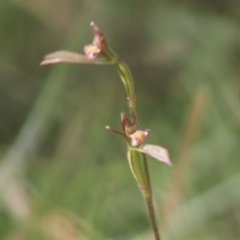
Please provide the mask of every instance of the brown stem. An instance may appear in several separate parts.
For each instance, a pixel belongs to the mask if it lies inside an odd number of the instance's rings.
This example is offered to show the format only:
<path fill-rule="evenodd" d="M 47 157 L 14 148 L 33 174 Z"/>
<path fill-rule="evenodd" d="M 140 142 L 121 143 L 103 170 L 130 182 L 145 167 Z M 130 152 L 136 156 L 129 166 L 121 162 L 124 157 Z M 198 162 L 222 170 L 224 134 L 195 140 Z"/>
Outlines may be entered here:
<path fill-rule="evenodd" d="M 146 201 L 150 218 L 151 219 L 151 223 L 153 230 L 155 238 L 155 240 L 160 240 L 160 237 L 158 228 L 156 219 L 155 214 L 152 197 L 152 192 L 150 176 L 148 166 L 147 159 L 145 154 L 141 154 L 143 155 L 143 162 L 144 170 L 146 175 L 147 183 L 147 189 L 144 189 L 144 191 L 143 195 Z"/>

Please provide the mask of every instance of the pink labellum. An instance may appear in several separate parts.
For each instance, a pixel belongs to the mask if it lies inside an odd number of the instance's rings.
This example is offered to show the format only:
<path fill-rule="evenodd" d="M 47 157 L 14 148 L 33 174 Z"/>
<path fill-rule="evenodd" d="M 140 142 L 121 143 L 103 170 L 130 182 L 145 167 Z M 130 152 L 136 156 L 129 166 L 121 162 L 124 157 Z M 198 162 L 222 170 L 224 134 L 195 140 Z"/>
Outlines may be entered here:
<path fill-rule="evenodd" d="M 149 132 L 148 130 L 144 131 L 138 130 L 133 133 L 134 134 L 129 135 L 131 139 L 131 145 L 135 147 L 141 145 L 145 139 L 149 136 Z"/>
<path fill-rule="evenodd" d="M 95 59 L 101 51 L 96 45 L 95 45 L 89 44 L 91 45 L 87 45 L 84 47 L 84 51 L 85 55 L 88 59 Z"/>
<path fill-rule="evenodd" d="M 156 145 L 146 144 L 148 145 L 144 145 L 140 148 L 135 149 L 140 152 L 144 153 L 156 159 L 157 160 L 167 164 L 171 166 L 172 165 L 167 149 L 164 148 L 160 146 Z"/>

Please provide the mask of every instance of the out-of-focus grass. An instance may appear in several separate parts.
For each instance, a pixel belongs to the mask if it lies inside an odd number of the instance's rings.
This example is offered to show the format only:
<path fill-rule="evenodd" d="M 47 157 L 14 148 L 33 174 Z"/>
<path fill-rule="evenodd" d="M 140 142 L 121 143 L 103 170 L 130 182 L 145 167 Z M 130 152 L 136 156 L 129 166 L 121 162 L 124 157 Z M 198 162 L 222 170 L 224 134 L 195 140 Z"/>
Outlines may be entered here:
<path fill-rule="evenodd" d="M 239 80 L 239 24 L 235 3 L 229 1 L 225 12 L 218 2 L 211 1 L 204 5 L 199 1 L 189 3 L 182 1 L 177 5 L 138 1 L 104 1 L 97 3 L 93 1 L 33 1 L 0 1 L 0 113 L 0 154 L 1 158 L 0 173 L 0 221 L 0 239 L 32 239 L 152 239 L 151 232 L 144 203 L 128 168 L 123 140 L 104 130 L 105 125 L 118 127 L 120 111 L 126 111 L 125 93 L 115 71 L 111 67 L 62 65 L 40 68 L 38 64 L 46 53 L 61 49 L 80 51 L 84 45 L 91 41 L 90 21 L 94 20 L 105 31 L 111 45 L 129 64 L 135 78 L 139 117 L 142 128 L 151 128 L 150 142 L 163 145 L 169 149 L 174 165 L 171 169 L 149 159 L 156 207 L 161 228 L 167 239 L 239 239 L 240 199 L 239 185 L 240 171 L 239 129 L 240 123 Z M 196 121 L 191 121 L 189 117 L 195 110 L 193 103 L 199 89 L 204 89 L 203 109 Z M 196 130 L 195 138 L 189 137 Z M 173 208 L 172 200 L 178 203 Z M 184 146 L 184 141 L 191 142 Z M 186 134 L 191 129 L 190 135 Z"/>

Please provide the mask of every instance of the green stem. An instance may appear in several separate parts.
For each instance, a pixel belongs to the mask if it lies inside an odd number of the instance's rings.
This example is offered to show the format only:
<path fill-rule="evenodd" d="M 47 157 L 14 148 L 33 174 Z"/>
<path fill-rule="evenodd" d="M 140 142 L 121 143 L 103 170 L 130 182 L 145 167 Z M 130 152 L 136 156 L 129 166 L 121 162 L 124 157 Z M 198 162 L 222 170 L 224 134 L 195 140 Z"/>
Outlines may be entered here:
<path fill-rule="evenodd" d="M 160 237 L 156 220 L 155 213 L 153 205 L 152 194 L 151 183 L 148 166 L 146 156 L 145 154 L 141 154 L 133 149 L 129 145 L 128 155 L 129 163 L 133 174 L 139 185 L 141 191 L 146 202 L 155 238 L 155 240 L 160 240 Z M 130 71 L 125 63 L 120 60 L 116 53 L 109 48 L 107 48 L 103 53 L 105 57 L 109 62 L 113 63 L 116 67 L 121 80 L 125 88 L 127 95 L 128 106 L 132 119 L 133 123 L 138 127 L 139 126 L 138 121 L 136 109 L 136 101 L 134 89 L 134 84 L 132 76 Z"/>
<path fill-rule="evenodd" d="M 139 127 L 138 120 L 136 110 L 136 98 L 134 93 L 132 97 L 129 97 L 127 98 L 128 102 L 128 107 L 132 118 L 133 124 L 134 122 L 137 127 L 138 129 Z"/>
<path fill-rule="evenodd" d="M 154 207 L 153 205 L 152 192 L 150 176 L 148 166 L 146 155 L 143 152 L 143 162 L 144 170 L 146 175 L 147 185 L 148 194 L 143 194 L 144 197 L 146 201 L 150 218 L 154 234 L 156 240 L 160 240 L 160 237 L 159 232 L 155 215 Z"/>
<path fill-rule="evenodd" d="M 139 187 L 148 207 L 148 211 L 151 222 L 151 223 L 155 237 L 156 240 L 160 240 L 155 214 L 153 205 L 152 192 L 150 177 L 147 160 L 146 155 L 137 151 L 129 146 L 128 145 L 129 150 L 128 151 L 128 158 L 130 167 L 135 178 L 138 183 Z"/>
<path fill-rule="evenodd" d="M 133 121 L 136 125 L 138 128 L 138 123 L 136 111 L 136 99 L 134 91 L 134 84 L 132 75 L 129 69 L 126 64 L 122 61 L 114 51 L 109 48 L 103 52 L 103 54 L 107 60 L 108 61 L 111 63 L 115 64 L 116 67 L 120 78 L 121 79 L 126 91 L 128 98 L 127 97 L 129 110 Z"/>

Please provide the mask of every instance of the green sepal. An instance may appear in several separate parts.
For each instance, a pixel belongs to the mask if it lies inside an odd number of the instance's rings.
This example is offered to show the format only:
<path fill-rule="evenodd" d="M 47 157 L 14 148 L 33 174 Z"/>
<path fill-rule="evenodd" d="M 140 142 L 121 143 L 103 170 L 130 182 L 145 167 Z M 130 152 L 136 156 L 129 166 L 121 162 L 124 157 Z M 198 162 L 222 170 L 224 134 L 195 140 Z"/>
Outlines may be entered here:
<path fill-rule="evenodd" d="M 138 183 L 142 188 L 147 188 L 147 180 L 146 175 L 144 170 L 143 161 L 143 153 L 141 153 L 135 150 L 135 148 L 130 147 L 128 148 L 128 152 L 127 154 L 130 167 L 131 170 L 134 176 L 134 177 Z"/>
<path fill-rule="evenodd" d="M 132 97 L 134 94 L 134 86 L 132 76 L 130 71 L 124 62 L 123 62 L 119 59 L 115 63 L 120 77 L 126 90 L 127 94 L 128 97 Z"/>

